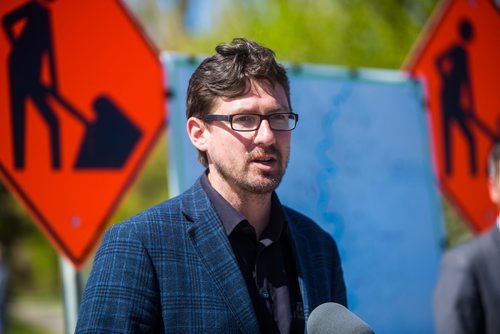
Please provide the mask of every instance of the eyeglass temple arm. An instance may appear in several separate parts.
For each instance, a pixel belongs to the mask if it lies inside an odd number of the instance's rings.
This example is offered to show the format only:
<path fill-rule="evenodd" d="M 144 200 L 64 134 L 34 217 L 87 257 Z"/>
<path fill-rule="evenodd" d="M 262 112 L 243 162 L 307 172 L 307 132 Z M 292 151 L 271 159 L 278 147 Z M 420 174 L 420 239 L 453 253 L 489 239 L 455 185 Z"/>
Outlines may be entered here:
<path fill-rule="evenodd" d="M 221 115 L 209 114 L 204 117 L 205 120 L 216 120 L 225 121 L 229 121 L 231 117 L 231 115 Z"/>

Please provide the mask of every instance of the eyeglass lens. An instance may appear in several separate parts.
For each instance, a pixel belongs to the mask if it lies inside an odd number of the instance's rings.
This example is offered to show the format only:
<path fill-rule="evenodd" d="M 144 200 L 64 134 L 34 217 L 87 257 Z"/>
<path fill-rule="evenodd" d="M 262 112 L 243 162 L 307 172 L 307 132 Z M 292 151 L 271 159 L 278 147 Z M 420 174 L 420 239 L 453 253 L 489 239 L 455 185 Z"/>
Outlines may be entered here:
<path fill-rule="evenodd" d="M 263 117 L 261 115 L 251 114 L 239 114 L 232 117 L 232 126 L 234 130 L 238 130 L 249 131 L 257 129 L 260 125 L 261 121 Z M 296 118 L 294 114 L 286 113 L 277 113 L 277 114 L 268 115 L 267 119 L 269 122 L 271 129 L 276 130 L 290 130 L 294 128 L 296 122 Z"/>

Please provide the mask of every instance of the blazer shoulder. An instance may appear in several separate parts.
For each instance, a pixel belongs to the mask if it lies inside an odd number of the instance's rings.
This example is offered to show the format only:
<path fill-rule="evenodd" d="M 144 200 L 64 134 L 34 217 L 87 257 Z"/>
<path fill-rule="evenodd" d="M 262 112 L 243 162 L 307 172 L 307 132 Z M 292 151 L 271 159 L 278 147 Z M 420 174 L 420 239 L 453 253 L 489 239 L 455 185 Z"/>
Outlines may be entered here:
<path fill-rule="evenodd" d="M 113 236 L 115 238 L 137 238 L 146 244 L 150 241 L 157 241 L 166 236 L 170 239 L 182 239 L 183 233 L 188 228 L 194 217 L 205 214 L 208 200 L 198 180 L 193 186 L 181 194 L 142 211 L 109 228 L 105 235 Z"/>
<path fill-rule="evenodd" d="M 155 205 L 144 210 L 124 220 L 117 225 L 125 226 L 139 224 L 161 222 L 169 221 L 173 218 L 178 218 L 181 214 L 181 208 L 182 206 L 180 196 L 178 196 Z"/>
<path fill-rule="evenodd" d="M 463 269 L 461 270 L 470 269 L 478 263 L 483 262 L 487 253 L 491 251 L 492 247 L 492 235 L 497 231 L 491 230 L 478 236 L 468 240 L 447 250 L 444 255 L 442 261 L 443 265 L 449 266 L 453 266 L 457 269 Z"/>
<path fill-rule="evenodd" d="M 142 211 L 127 219 L 120 223 L 126 225 L 134 225 L 140 223 L 155 223 L 159 222 L 166 223 L 183 219 L 189 218 L 193 211 L 202 210 L 199 208 L 204 208 L 208 206 L 208 199 L 201 186 L 199 178 L 193 185 L 193 186 L 184 192 L 174 197 Z"/>

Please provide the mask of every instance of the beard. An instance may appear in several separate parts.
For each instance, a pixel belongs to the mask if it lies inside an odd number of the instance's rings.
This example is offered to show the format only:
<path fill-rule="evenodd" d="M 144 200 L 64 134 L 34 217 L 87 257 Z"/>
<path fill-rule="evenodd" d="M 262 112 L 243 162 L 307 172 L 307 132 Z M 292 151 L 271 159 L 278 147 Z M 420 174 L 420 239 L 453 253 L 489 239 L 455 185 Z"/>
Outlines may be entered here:
<path fill-rule="evenodd" d="M 238 164 L 236 167 L 224 161 L 213 161 L 213 166 L 226 182 L 237 189 L 250 194 L 261 195 L 273 192 L 279 185 L 288 165 L 289 157 L 288 153 L 283 162 L 283 155 L 273 146 L 264 148 L 257 148 L 248 153 L 243 164 Z M 250 170 L 251 163 L 258 157 L 265 154 L 274 156 L 279 167 L 275 171 Z"/>

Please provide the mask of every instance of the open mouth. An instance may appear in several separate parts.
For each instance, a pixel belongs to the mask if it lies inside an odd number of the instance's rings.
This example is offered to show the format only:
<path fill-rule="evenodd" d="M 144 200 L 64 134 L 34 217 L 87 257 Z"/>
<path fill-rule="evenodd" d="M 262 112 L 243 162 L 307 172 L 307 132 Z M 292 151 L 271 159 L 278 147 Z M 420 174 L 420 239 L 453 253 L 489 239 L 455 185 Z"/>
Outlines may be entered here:
<path fill-rule="evenodd" d="M 252 160 L 254 162 L 260 164 L 266 165 L 268 166 L 273 164 L 276 163 L 277 159 L 275 157 L 269 156 L 265 156 L 263 157 L 259 157 Z"/>
<path fill-rule="evenodd" d="M 273 158 L 260 158 L 258 159 L 253 160 L 257 162 L 268 163 L 276 160 Z"/>
<path fill-rule="evenodd" d="M 258 165 L 262 168 L 273 168 L 279 163 L 281 156 L 278 150 L 272 148 L 267 150 L 260 149 L 256 149 L 255 151 L 250 153 L 249 161 Z"/>

